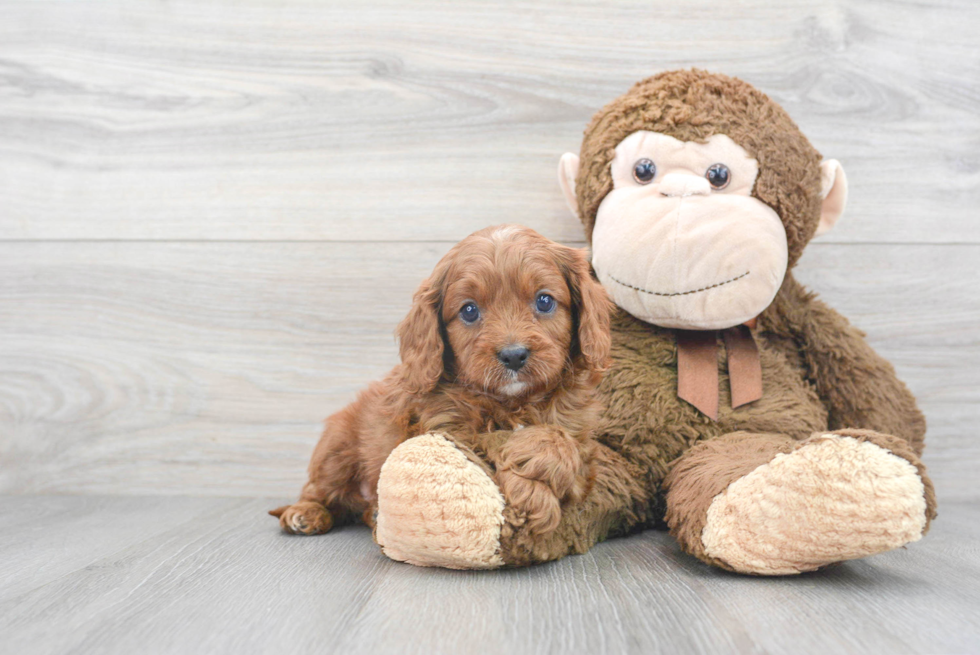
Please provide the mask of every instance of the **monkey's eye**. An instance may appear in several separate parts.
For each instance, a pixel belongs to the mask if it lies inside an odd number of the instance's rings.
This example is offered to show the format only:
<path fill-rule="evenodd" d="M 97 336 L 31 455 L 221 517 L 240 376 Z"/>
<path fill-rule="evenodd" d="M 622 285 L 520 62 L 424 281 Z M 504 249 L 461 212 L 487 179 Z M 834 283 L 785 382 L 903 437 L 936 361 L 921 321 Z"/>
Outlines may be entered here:
<path fill-rule="evenodd" d="M 636 181 L 641 184 L 647 184 L 652 181 L 656 174 L 656 165 L 648 158 L 639 159 L 634 165 L 633 170 L 633 176 Z"/>
<path fill-rule="evenodd" d="M 731 179 L 730 169 L 725 165 L 720 163 L 716 163 L 708 168 L 705 174 L 706 178 L 714 189 L 720 190 L 726 187 Z"/>
<path fill-rule="evenodd" d="M 556 306 L 556 302 L 552 296 L 546 293 L 541 293 L 537 295 L 535 307 L 537 311 L 545 314 L 553 312 Z"/>
<path fill-rule="evenodd" d="M 460 318 L 464 323 L 471 324 L 477 321 L 480 317 L 480 313 L 479 309 L 475 303 L 469 302 L 463 306 L 459 313 Z"/>

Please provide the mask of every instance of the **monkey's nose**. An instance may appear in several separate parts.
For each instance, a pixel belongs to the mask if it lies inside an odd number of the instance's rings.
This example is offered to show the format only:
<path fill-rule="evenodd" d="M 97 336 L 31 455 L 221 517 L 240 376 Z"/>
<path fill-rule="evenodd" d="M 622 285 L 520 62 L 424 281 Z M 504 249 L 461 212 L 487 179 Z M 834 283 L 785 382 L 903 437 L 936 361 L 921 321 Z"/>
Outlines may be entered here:
<path fill-rule="evenodd" d="M 523 346 L 517 345 L 512 345 L 501 349 L 497 354 L 498 359 L 506 368 L 515 372 L 519 370 L 525 365 L 530 353 L 529 349 Z"/>
<path fill-rule="evenodd" d="M 696 195 L 709 195 L 711 191 L 710 184 L 706 178 L 690 174 L 672 173 L 664 176 L 659 185 L 659 191 L 662 195 L 670 197 L 686 197 Z"/>

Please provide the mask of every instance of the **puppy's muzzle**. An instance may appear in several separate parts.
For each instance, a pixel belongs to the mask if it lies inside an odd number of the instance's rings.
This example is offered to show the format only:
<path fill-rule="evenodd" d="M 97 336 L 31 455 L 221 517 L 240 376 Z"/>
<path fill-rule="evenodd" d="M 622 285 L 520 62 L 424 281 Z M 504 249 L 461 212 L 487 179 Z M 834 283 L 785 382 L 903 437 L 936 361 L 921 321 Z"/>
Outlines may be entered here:
<path fill-rule="evenodd" d="M 516 372 L 523 368 L 530 354 L 529 349 L 523 346 L 517 345 L 511 345 L 500 350 L 497 354 L 498 360 L 509 370 Z"/>

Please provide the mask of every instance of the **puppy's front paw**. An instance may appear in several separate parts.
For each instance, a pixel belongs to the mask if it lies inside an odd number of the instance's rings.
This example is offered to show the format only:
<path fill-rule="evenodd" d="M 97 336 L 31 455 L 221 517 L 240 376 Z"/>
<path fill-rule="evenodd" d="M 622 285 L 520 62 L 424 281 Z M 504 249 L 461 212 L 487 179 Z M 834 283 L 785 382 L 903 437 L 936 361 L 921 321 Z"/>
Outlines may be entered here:
<path fill-rule="evenodd" d="M 509 469 L 498 469 L 497 478 L 501 491 L 511 510 L 523 523 L 527 531 L 532 534 L 542 535 L 552 532 L 559 525 L 561 518 L 561 502 L 550 487 L 541 481 L 526 478 Z"/>
<path fill-rule="evenodd" d="M 311 501 L 302 501 L 292 505 L 278 508 L 268 513 L 273 516 L 278 516 L 282 530 L 288 533 L 300 535 L 310 535 L 326 533 L 333 527 L 333 521 L 327 509 L 319 503 Z"/>
<path fill-rule="evenodd" d="M 497 464 L 497 480 L 505 497 L 513 508 L 526 517 L 527 529 L 538 534 L 545 534 L 555 529 L 560 522 L 562 504 L 582 500 L 589 488 L 589 468 L 583 453 L 583 446 L 558 427 L 551 426 L 534 426 L 516 431 L 502 449 Z"/>

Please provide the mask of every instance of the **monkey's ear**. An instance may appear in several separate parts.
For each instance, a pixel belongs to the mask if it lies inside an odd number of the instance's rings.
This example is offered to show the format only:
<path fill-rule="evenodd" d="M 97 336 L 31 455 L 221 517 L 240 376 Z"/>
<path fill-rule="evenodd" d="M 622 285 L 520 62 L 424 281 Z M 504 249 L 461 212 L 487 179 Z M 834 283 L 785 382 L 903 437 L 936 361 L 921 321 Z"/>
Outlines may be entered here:
<path fill-rule="evenodd" d="M 578 173 L 580 160 L 578 156 L 572 153 L 565 153 L 560 160 L 558 173 L 559 183 L 563 193 L 566 204 L 575 217 L 579 218 L 575 188 L 575 181 Z"/>
<path fill-rule="evenodd" d="M 444 366 L 444 344 L 440 329 L 439 318 L 441 295 L 438 285 L 432 282 L 431 278 L 424 280 L 413 296 L 413 304 L 407 316 L 398 326 L 397 333 L 402 364 L 401 369 L 401 379 L 405 389 L 411 393 L 426 393 L 433 390 L 441 377 Z"/>
<path fill-rule="evenodd" d="M 821 195 L 822 199 L 821 214 L 815 236 L 819 236 L 830 231 L 840 218 L 845 208 L 847 197 L 847 181 L 843 168 L 837 160 L 829 159 L 820 163 L 821 181 Z"/>

